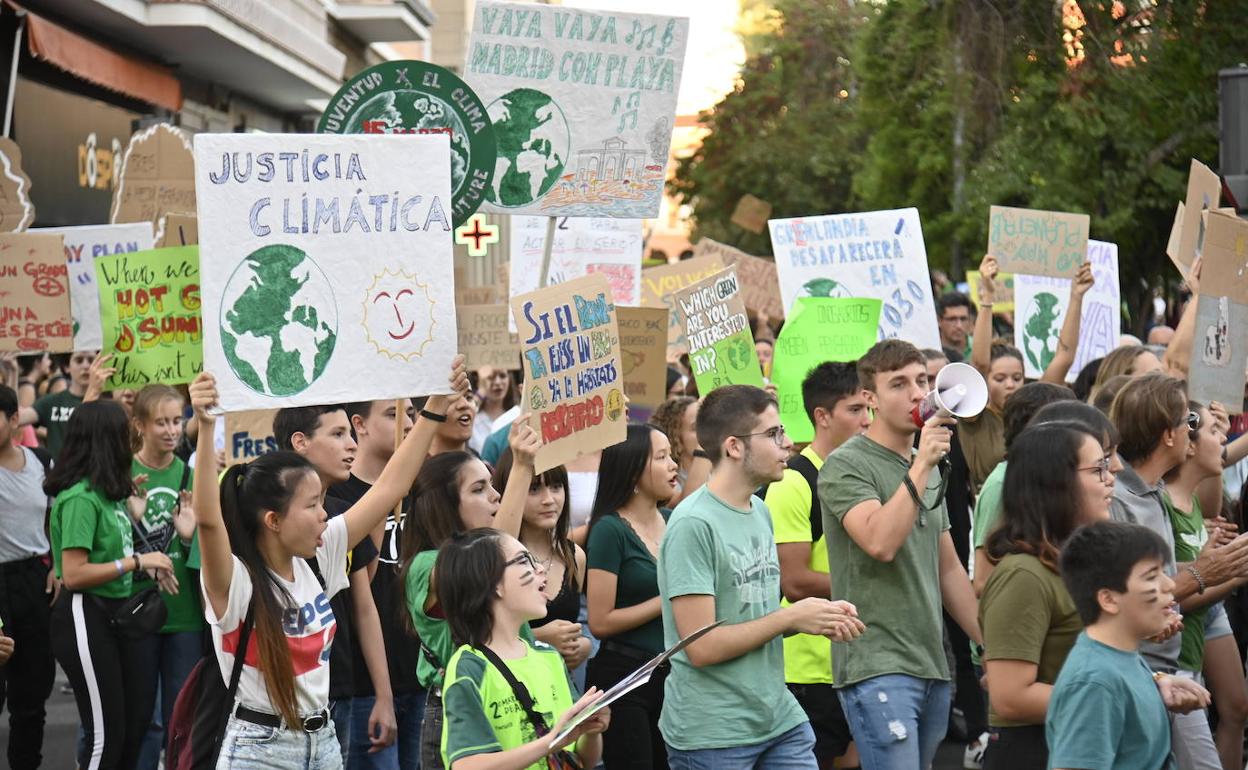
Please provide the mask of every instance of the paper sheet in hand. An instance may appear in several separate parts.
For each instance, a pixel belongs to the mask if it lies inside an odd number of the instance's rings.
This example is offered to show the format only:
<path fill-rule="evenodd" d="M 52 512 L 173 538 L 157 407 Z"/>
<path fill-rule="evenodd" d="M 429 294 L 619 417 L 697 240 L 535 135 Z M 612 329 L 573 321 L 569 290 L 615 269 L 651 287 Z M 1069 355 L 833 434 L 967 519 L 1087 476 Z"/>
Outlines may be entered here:
<path fill-rule="evenodd" d="M 682 650 L 724 622 L 719 620 L 700 629 L 689 635 L 624 678 L 604 693 L 594 705 L 586 709 L 574 719 L 557 735 L 550 742 L 551 746 L 559 745 L 580 725 L 606 706 L 648 682 L 654 670 Z"/>

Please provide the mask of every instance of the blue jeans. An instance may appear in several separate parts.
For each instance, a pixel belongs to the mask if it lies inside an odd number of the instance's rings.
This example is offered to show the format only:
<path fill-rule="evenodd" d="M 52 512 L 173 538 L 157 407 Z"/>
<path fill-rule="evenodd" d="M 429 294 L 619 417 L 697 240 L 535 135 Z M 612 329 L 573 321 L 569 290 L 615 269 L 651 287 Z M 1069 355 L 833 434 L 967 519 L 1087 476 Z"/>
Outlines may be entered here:
<path fill-rule="evenodd" d="M 684 751 L 667 746 L 667 757 L 670 770 L 793 770 L 818 770 L 818 765 L 814 753 L 815 737 L 809 722 L 804 722 L 769 741 L 757 744 L 727 748 Z"/>
<path fill-rule="evenodd" d="M 158 644 L 157 662 L 159 673 L 159 687 L 152 722 L 144 738 L 137 766 L 138 770 L 156 770 L 162 753 L 168 741 L 167 726 L 173 711 L 177 696 L 182 689 L 189 674 L 204 653 L 203 634 L 199 631 L 157 634 Z"/>
<path fill-rule="evenodd" d="M 368 730 L 368 721 L 376 699 L 372 695 L 352 698 L 351 733 L 351 743 L 347 764 L 351 770 L 417 770 L 420 766 L 420 734 L 426 694 L 423 690 L 415 693 L 396 695 L 394 699 L 397 733 L 395 743 L 375 753 L 368 753 L 371 746 Z"/>
<path fill-rule="evenodd" d="M 324 728 L 314 733 L 306 733 L 301 730 L 266 727 L 250 723 L 230 716 L 216 766 L 217 770 L 269 770 L 273 768 L 298 768 L 302 770 L 342 770 L 343 766 L 341 752 L 332 722 Z"/>
<path fill-rule="evenodd" d="M 863 770 L 922 770 L 931 766 L 939 746 L 947 731 L 951 698 L 951 684 L 946 681 L 922 679 L 905 675 L 892 674 L 879 676 L 842 688 L 838 692 L 858 750 Z"/>
<path fill-rule="evenodd" d="M 330 700 L 329 705 L 330 716 L 333 722 L 340 747 L 342 765 L 346 767 L 351 738 L 352 716 L 352 704 L 355 699 L 349 698 Z"/>

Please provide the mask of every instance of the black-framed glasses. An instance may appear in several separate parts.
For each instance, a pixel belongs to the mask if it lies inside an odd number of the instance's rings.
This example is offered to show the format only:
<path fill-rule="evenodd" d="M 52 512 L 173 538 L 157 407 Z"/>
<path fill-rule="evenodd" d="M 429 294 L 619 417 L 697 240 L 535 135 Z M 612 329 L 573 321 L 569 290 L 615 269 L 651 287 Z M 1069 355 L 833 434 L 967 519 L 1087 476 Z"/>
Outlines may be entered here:
<path fill-rule="evenodd" d="M 524 550 L 515 557 L 505 562 L 505 567 L 516 565 L 527 565 L 532 572 L 536 573 L 538 569 L 538 563 L 532 554 L 528 551 Z"/>
<path fill-rule="evenodd" d="M 783 448 L 787 437 L 784 426 L 777 426 L 766 431 L 747 434 L 734 434 L 734 437 L 744 440 L 754 436 L 765 436 L 772 440 L 777 447 Z"/>
<path fill-rule="evenodd" d="M 1076 471 L 1096 471 L 1099 479 L 1103 483 L 1112 477 L 1110 456 L 1106 455 L 1094 465 L 1090 466 L 1078 467 Z"/>

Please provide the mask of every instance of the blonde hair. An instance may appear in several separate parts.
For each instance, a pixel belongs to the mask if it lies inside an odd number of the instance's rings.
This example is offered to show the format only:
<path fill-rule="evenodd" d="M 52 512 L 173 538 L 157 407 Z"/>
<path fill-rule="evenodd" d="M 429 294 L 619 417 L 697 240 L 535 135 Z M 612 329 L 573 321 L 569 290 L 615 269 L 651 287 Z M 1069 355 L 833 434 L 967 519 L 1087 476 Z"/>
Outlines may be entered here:
<path fill-rule="evenodd" d="M 181 404 L 185 403 L 183 396 L 177 389 L 169 385 L 156 383 L 144 386 L 136 395 L 132 409 L 132 450 L 136 452 L 142 448 L 143 437 L 139 426 L 147 423 L 154 419 L 155 413 L 159 405 L 167 400 L 174 400 Z"/>

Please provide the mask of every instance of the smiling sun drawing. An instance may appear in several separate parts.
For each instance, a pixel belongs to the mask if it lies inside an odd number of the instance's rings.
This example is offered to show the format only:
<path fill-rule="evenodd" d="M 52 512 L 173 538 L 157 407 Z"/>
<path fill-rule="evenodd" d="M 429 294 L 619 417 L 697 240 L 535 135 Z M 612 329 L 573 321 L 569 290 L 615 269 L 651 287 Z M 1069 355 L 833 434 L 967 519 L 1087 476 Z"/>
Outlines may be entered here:
<path fill-rule="evenodd" d="M 429 294 L 427 284 L 419 282 L 416 276 L 402 270 L 394 271 L 387 269 L 374 276 L 372 284 L 365 293 L 363 323 L 369 340 L 382 355 L 405 360 L 421 357 L 427 344 L 433 341 L 433 329 L 436 323 L 433 316 L 435 302 Z"/>

